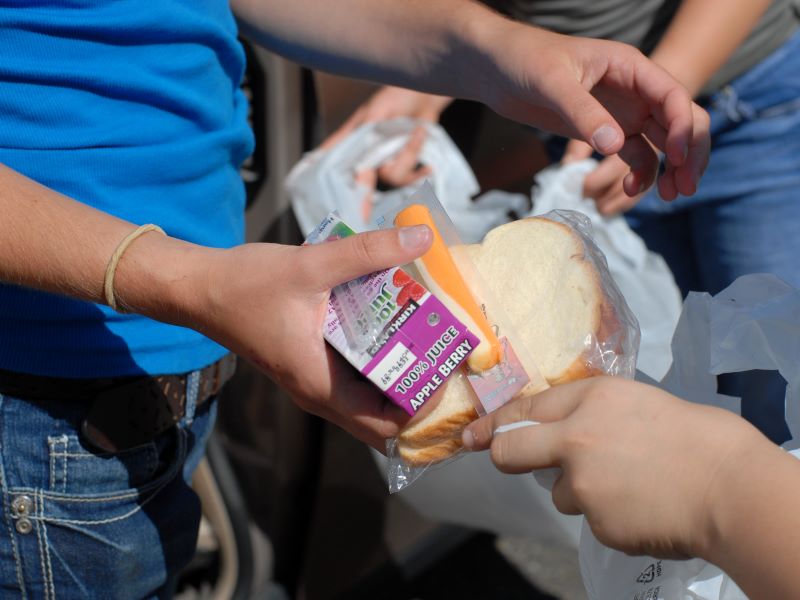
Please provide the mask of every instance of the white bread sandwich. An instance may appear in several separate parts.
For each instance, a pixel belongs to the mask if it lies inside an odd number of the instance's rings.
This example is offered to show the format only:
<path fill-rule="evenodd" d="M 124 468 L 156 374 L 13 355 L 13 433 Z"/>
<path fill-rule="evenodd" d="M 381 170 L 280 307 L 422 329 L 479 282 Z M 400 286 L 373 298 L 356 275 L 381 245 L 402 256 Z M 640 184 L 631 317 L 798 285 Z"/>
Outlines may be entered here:
<path fill-rule="evenodd" d="M 595 340 L 603 340 L 619 328 L 616 311 L 604 291 L 600 274 L 586 254 L 583 239 L 570 226 L 545 218 L 535 217 L 515 221 L 492 230 L 480 244 L 450 248 L 452 255 L 464 275 L 470 267 L 462 268 L 467 257 L 514 328 L 514 345 L 522 343 L 548 385 L 552 385 L 601 374 L 601 370 L 593 364 L 591 355 Z M 425 404 L 400 433 L 397 440 L 397 451 L 407 466 L 423 466 L 442 461 L 456 454 L 461 449 L 461 430 L 478 416 L 474 394 L 463 373 L 454 376 Z M 533 394 L 542 389 L 528 386 L 518 396 Z M 492 306 L 486 301 L 485 308 L 488 319 L 492 323 Z"/>

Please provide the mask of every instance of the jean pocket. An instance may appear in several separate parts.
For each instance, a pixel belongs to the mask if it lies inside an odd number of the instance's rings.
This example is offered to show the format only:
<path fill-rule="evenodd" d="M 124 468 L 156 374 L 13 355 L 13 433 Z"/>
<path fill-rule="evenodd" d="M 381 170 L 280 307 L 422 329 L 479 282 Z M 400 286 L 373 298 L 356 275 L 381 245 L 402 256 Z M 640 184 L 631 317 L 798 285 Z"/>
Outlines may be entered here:
<path fill-rule="evenodd" d="M 44 584 L 45 597 L 78 595 L 93 598 L 133 598 L 150 597 L 178 570 L 187 563 L 193 554 L 200 517 L 199 500 L 181 475 L 186 456 L 188 432 L 176 427 L 156 441 L 122 453 L 112 455 L 93 452 L 78 439 L 68 435 L 50 437 L 50 489 L 11 489 L 14 498 L 27 498 L 30 526 L 27 530 L 18 528 L 17 543 L 24 571 L 36 575 L 27 581 L 34 596 L 39 581 Z"/>
<path fill-rule="evenodd" d="M 49 459 L 49 491 L 64 494 L 95 495 L 117 495 L 120 491 L 135 490 L 145 492 L 153 486 L 157 486 L 163 477 L 181 462 L 185 456 L 182 430 L 172 429 L 157 438 L 139 446 L 117 453 L 108 453 L 96 450 L 77 435 L 67 434 L 48 437 Z"/>

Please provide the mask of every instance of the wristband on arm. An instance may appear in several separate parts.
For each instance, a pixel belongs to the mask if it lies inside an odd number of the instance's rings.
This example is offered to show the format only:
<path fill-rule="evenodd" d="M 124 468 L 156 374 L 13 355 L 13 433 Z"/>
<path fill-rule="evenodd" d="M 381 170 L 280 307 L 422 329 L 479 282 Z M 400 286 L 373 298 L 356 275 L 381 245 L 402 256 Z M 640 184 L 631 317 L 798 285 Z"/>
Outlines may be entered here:
<path fill-rule="evenodd" d="M 156 231 L 166 235 L 163 229 L 153 224 L 146 224 L 138 227 L 123 238 L 116 248 L 107 265 L 104 278 L 104 297 L 109 307 L 118 312 L 126 312 L 123 308 L 118 306 L 114 291 L 114 278 L 117 266 L 122 256 L 129 246 L 138 238 L 144 234 L 151 231 Z"/>

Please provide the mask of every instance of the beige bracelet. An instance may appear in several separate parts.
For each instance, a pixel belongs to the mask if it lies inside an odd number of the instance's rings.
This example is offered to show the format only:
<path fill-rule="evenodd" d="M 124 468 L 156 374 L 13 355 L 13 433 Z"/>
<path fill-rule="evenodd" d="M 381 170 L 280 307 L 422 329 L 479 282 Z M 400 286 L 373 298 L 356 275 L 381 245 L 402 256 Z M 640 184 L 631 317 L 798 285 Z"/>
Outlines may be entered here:
<path fill-rule="evenodd" d="M 119 312 L 125 312 L 120 308 L 118 308 L 114 290 L 114 279 L 117 266 L 123 254 L 127 249 L 137 238 L 146 233 L 152 231 L 157 231 L 162 234 L 166 235 L 163 229 L 153 224 L 146 224 L 137 228 L 131 232 L 118 244 L 107 265 L 104 280 L 104 297 L 109 307 Z"/>

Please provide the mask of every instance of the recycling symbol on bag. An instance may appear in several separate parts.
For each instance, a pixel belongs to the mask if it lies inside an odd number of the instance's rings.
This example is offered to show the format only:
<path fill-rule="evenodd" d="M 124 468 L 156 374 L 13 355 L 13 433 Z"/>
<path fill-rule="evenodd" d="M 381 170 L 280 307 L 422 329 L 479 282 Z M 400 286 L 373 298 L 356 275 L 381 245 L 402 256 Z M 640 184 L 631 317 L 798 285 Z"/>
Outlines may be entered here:
<path fill-rule="evenodd" d="M 660 576 L 662 572 L 661 563 L 660 559 L 658 562 L 652 563 L 637 577 L 636 582 L 641 583 L 649 583 L 653 581 L 656 577 Z"/>

